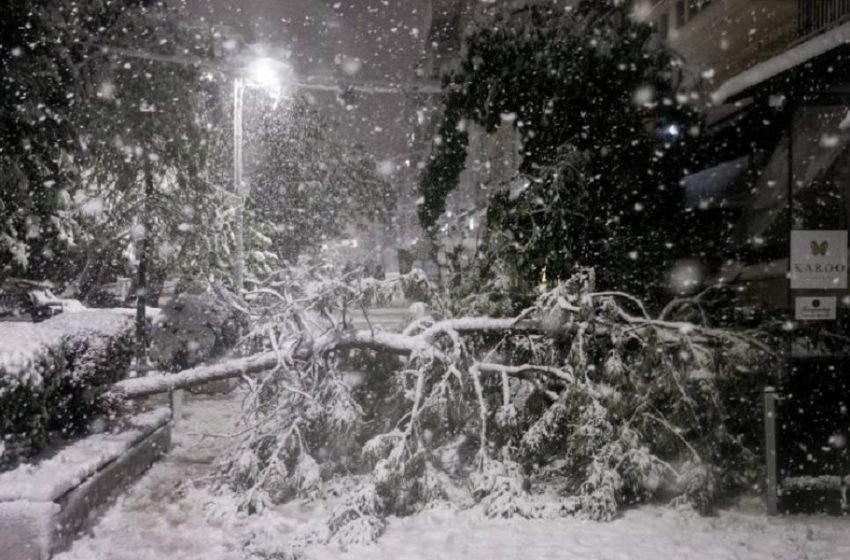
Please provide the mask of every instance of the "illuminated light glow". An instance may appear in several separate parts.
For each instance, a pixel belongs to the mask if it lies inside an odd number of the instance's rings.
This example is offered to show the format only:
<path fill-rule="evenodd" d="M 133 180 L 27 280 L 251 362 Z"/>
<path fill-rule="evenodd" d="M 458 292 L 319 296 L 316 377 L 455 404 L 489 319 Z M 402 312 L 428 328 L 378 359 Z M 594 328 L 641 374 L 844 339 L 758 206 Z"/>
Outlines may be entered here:
<path fill-rule="evenodd" d="M 637 89 L 634 93 L 633 98 L 634 103 L 640 106 L 648 105 L 652 103 L 655 95 L 653 88 L 649 86 L 642 86 Z"/>
<path fill-rule="evenodd" d="M 269 90 L 276 90 L 282 88 L 290 79 L 291 69 L 287 64 L 268 57 L 264 57 L 253 60 L 247 67 L 247 74 L 249 82 L 253 85 Z"/>
<path fill-rule="evenodd" d="M 685 259 L 676 263 L 670 271 L 669 276 L 669 289 L 674 293 L 680 295 L 687 295 L 695 293 L 703 284 L 705 277 L 704 268 L 699 261 L 692 259 Z"/>
<path fill-rule="evenodd" d="M 634 3 L 632 11 L 631 16 L 635 21 L 642 22 L 648 22 L 651 17 L 652 7 L 652 3 L 645 1 L 642 1 Z"/>

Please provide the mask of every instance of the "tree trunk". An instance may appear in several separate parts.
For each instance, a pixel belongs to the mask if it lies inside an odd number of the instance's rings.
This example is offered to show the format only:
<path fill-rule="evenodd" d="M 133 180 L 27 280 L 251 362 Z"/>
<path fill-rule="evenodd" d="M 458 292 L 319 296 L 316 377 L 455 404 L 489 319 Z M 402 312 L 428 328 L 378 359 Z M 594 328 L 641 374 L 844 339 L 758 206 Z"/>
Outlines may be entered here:
<path fill-rule="evenodd" d="M 511 332 L 516 333 L 540 333 L 540 327 L 537 323 L 514 318 L 501 318 L 473 317 L 440 321 L 418 335 L 363 331 L 332 331 L 295 349 L 292 357 L 298 360 L 306 361 L 324 353 L 353 349 L 370 350 L 403 356 L 415 353 L 431 353 L 435 358 L 446 359 L 441 350 L 435 342 L 441 335 L 450 332 L 465 334 L 473 333 L 496 334 Z M 174 374 L 153 372 L 147 378 L 131 378 L 120 381 L 112 386 L 112 392 L 124 398 L 137 398 L 179 389 L 184 389 L 214 381 L 265 372 L 282 366 L 281 356 L 274 352 L 265 352 L 250 356 L 223 360 L 217 363 L 197 366 Z M 502 366 L 484 364 L 481 371 L 490 372 L 496 371 L 519 377 L 526 377 L 532 371 L 553 375 L 546 370 L 554 369 L 541 366 L 524 365 L 520 367 Z"/>
<path fill-rule="evenodd" d="M 142 214 L 143 236 L 141 242 L 137 275 L 136 298 L 136 314 L 135 329 L 137 349 L 136 354 L 138 368 L 142 368 L 146 360 L 148 339 L 146 328 L 146 304 L 148 297 L 148 260 L 150 248 L 152 222 L 150 214 L 150 202 L 154 194 L 154 183 L 150 160 L 147 153 L 144 168 L 144 178 L 145 184 Z"/>

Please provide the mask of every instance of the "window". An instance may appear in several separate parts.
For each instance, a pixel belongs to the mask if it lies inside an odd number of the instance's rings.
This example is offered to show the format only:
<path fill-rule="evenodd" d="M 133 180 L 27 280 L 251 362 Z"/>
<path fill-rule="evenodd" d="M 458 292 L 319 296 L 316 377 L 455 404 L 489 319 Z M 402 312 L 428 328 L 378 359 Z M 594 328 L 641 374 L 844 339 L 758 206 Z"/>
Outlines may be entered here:
<path fill-rule="evenodd" d="M 662 39 L 667 39 L 669 32 L 669 15 L 666 13 L 662 14 L 657 23 L 657 28 L 659 34 Z"/>
<path fill-rule="evenodd" d="M 847 229 L 850 224 L 850 193 L 847 186 L 850 182 L 850 165 L 847 160 L 850 150 L 850 133 L 841 129 L 840 124 L 847 113 L 847 108 L 842 106 L 806 106 L 797 109 L 794 114 L 792 165 L 793 175 L 794 226 L 799 229 Z"/>
<path fill-rule="evenodd" d="M 700 12 L 706 8 L 710 4 L 711 0 L 689 0 L 688 9 L 689 19 L 692 19 L 694 14 L 696 14 Z"/>

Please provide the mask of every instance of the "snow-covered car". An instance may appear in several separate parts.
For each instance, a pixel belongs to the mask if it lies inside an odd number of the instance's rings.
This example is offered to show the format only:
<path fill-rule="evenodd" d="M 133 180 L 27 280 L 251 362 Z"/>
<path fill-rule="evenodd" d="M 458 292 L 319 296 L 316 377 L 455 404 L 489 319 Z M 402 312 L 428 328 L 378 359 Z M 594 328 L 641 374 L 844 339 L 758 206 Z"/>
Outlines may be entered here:
<path fill-rule="evenodd" d="M 78 300 L 60 298 L 53 294 L 46 284 L 28 280 L 10 279 L 0 285 L 0 321 L 26 321 L 39 322 L 64 312 L 75 312 L 86 308 Z"/>

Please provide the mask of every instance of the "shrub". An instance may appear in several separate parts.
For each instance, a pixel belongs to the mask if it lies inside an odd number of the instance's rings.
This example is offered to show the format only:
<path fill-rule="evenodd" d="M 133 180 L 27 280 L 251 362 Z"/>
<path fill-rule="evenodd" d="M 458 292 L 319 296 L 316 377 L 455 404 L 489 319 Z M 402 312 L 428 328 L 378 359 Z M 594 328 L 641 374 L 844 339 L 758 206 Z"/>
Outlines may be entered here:
<path fill-rule="evenodd" d="M 0 443 L 0 468 L 8 468 L 43 449 L 54 440 L 85 433 L 95 418 L 110 415 L 114 406 L 107 400 L 100 397 L 104 389 L 124 376 L 129 367 L 133 352 L 133 330 L 131 317 L 107 310 L 63 314 L 38 324 L 26 323 L 0 323 Z"/>
<path fill-rule="evenodd" d="M 218 357 L 231 350 L 238 340 L 240 322 L 233 307 L 215 295 L 186 293 L 178 296 L 162 309 L 162 317 L 155 326 L 152 340 L 151 357 L 158 367 L 167 371 L 180 371 L 199 364 L 209 359 Z"/>

